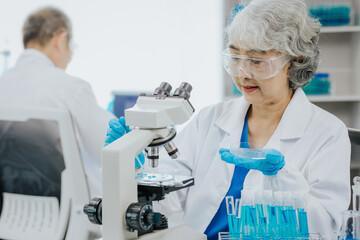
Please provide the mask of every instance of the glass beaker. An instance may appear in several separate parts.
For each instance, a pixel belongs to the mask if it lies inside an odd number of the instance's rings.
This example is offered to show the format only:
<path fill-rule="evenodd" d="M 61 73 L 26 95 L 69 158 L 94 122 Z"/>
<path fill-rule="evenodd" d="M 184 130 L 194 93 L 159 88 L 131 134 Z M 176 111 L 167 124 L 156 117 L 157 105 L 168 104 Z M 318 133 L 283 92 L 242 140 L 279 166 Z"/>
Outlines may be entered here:
<path fill-rule="evenodd" d="M 355 176 L 353 179 L 353 180 L 354 185 L 352 185 L 353 195 L 353 209 L 351 210 L 358 211 L 360 210 L 360 178 L 359 176 Z"/>
<path fill-rule="evenodd" d="M 359 227 L 360 221 L 360 212 L 351 210 L 347 210 L 347 211 L 342 212 L 342 219 L 341 238 L 339 239 L 359 239 L 360 235 L 360 225 Z"/>

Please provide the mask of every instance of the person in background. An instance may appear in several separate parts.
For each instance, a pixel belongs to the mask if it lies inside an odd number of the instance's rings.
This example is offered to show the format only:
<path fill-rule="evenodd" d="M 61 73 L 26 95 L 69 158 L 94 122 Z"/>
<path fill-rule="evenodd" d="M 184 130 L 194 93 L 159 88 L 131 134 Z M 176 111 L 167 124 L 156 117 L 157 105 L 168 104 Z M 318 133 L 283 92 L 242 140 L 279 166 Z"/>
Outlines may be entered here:
<path fill-rule="evenodd" d="M 105 137 L 105 133 L 110 119 L 114 118 L 114 115 L 104 110 L 98 106 L 93 92 L 91 86 L 85 81 L 76 77 L 69 75 L 65 71 L 72 57 L 72 27 L 69 19 L 61 10 L 51 7 L 46 7 L 31 13 L 27 18 L 23 26 L 23 43 L 25 50 L 18 59 L 16 65 L 0 78 L 0 101 L 2 105 L 19 106 L 39 107 L 59 109 L 65 109 L 69 111 L 71 115 L 75 129 L 77 141 L 84 164 L 88 182 L 90 187 L 91 196 L 101 195 L 101 151 Z"/>

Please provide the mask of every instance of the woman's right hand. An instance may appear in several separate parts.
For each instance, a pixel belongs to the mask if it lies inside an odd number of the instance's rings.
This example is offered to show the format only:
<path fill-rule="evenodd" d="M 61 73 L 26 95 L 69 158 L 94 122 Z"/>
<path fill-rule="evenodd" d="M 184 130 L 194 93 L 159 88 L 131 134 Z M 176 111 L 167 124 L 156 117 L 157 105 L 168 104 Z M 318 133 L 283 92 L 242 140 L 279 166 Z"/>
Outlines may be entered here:
<path fill-rule="evenodd" d="M 125 119 L 124 117 L 120 117 L 120 119 L 111 119 L 109 122 L 109 128 L 107 131 L 107 133 L 104 146 L 106 146 L 114 141 L 118 139 L 127 133 L 131 131 L 129 127 L 125 124 Z M 135 159 L 135 168 L 139 168 L 144 164 L 145 160 L 144 154 L 141 152 Z"/>

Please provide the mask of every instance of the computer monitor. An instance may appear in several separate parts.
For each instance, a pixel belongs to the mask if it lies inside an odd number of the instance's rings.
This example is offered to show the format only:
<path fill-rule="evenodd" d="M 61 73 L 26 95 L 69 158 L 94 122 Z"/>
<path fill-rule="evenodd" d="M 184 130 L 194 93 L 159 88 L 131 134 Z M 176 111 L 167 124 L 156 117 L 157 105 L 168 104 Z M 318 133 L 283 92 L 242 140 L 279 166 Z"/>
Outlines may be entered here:
<path fill-rule="evenodd" d="M 25 121 L 0 120 L 0 213 L 2 208 L 2 192 L 30 195 L 43 196 L 50 196 L 57 197 L 60 203 L 61 189 L 61 173 L 65 168 L 65 164 L 62 152 L 58 122 L 51 120 L 29 119 Z"/>
<path fill-rule="evenodd" d="M 114 98 L 113 107 L 113 113 L 114 113 L 116 117 L 121 118 L 119 117 L 124 116 L 124 112 L 125 110 L 134 106 L 136 102 L 138 97 L 141 92 L 127 92 L 117 91 L 113 91 L 112 94 Z"/>

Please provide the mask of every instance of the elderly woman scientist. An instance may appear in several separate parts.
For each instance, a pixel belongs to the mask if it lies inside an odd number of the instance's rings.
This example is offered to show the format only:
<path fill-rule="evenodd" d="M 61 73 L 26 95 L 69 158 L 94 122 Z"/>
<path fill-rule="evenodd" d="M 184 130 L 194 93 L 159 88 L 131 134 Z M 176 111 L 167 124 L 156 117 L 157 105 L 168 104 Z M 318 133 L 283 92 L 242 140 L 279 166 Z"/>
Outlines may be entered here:
<path fill-rule="evenodd" d="M 240 192 L 243 188 L 259 191 L 270 187 L 275 190 L 305 192 L 310 232 L 318 232 L 324 235 L 340 228 L 341 220 L 341 211 L 346 210 L 349 204 L 350 194 L 349 182 L 350 144 L 346 126 L 339 119 L 309 102 L 301 87 L 307 85 L 316 71 L 319 63 L 319 41 L 320 24 L 309 16 L 306 5 L 300 0 L 252 0 L 242 11 L 237 14 L 228 28 L 228 46 L 223 54 L 224 66 L 243 95 L 243 97 L 204 108 L 180 133 L 174 140 L 182 154 L 180 160 L 168 162 L 164 161 L 159 165 L 173 169 L 174 173 L 194 176 L 196 180 L 195 187 L 171 194 L 161 203 L 162 211 L 166 209 L 172 212 L 184 210 L 183 222 L 196 230 L 206 233 L 209 239 L 216 239 L 218 232 L 227 230 L 226 209 L 224 201 L 225 196 L 230 195 L 240 197 Z M 238 158 L 230 153 L 227 147 L 236 143 L 238 147 L 241 141 L 266 145 L 267 156 L 265 160 L 251 160 Z M 108 144 L 126 132 L 123 118 L 120 123 L 114 120 L 110 122 L 107 139 Z"/>

